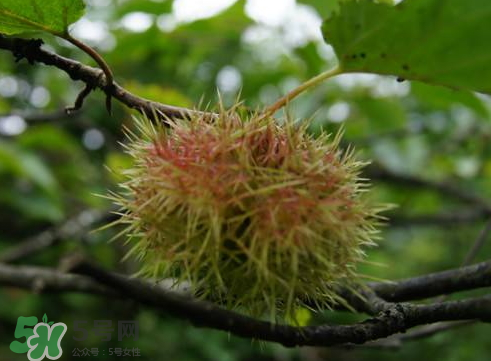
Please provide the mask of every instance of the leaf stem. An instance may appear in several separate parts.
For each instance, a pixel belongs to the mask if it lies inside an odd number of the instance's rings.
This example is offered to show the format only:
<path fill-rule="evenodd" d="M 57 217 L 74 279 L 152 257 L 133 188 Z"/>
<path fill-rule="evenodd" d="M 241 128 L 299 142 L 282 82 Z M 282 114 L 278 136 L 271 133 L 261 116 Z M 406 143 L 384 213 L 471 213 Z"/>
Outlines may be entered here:
<path fill-rule="evenodd" d="M 66 40 L 74 45 L 86 53 L 96 61 L 101 68 L 105 75 L 106 81 L 106 86 L 112 86 L 114 81 L 112 72 L 108 65 L 102 57 L 98 52 L 88 45 L 66 33 L 62 37 Z"/>
<path fill-rule="evenodd" d="M 342 69 L 339 65 L 335 67 L 315 76 L 303 83 L 299 86 L 291 91 L 287 94 L 279 99 L 274 103 L 266 108 L 262 113 L 261 118 L 264 118 L 273 115 L 276 111 L 280 109 L 286 105 L 292 100 L 303 92 L 310 88 L 319 84 L 325 80 L 340 74 L 344 71 Z"/>

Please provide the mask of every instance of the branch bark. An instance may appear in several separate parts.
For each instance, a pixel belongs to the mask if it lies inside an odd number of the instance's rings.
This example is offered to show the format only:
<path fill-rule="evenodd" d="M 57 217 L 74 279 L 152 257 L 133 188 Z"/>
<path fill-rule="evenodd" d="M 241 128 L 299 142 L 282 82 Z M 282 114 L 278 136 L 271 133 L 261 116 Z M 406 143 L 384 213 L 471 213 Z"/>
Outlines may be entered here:
<path fill-rule="evenodd" d="M 491 295 L 467 300 L 446 302 L 428 305 L 394 304 L 381 300 L 373 294 L 367 293 L 368 300 L 380 313 L 376 316 L 363 322 L 350 325 L 326 325 L 307 327 L 294 327 L 270 323 L 247 317 L 231 311 L 225 310 L 213 304 L 177 296 L 161 289 L 157 289 L 145 283 L 108 272 L 98 267 L 85 262 L 75 265 L 74 271 L 86 275 L 108 286 L 113 287 L 121 293 L 134 299 L 141 303 L 159 309 L 163 309 L 175 315 L 188 320 L 195 325 L 208 327 L 233 333 L 238 336 L 268 341 L 276 342 L 288 347 L 299 346 L 329 346 L 350 343 L 359 344 L 385 337 L 396 333 L 403 332 L 414 326 L 444 321 L 479 319 L 485 321 L 491 321 Z"/>
<path fill-rule="evenodd" d="M 117 296 L 116 292 L 87 277 L 80 275 L 63 273 L 53 269 L 44 267 L 26 266 L 11 266 L 0 263 L 0 285 L 9 286 L 26 289 L 36 293 L 47 292 L 76 292 L 113 297 Z"/>
<path fill-rule="evenodd" d="M 83 82 L 88 86 L 92 88 L 98 88 L 128 107 L 138 111 L 151 119 L 157 119 L 164 120 L 167 118 L 187 118 L 193 116 L 214 116 L 214 114 L 164 104 L 139 97 L 128 91 L 116 83 L 109 87 L 103 74 L 102 70 L 88 66 L 74 60 L 64 57 L 43 49 L 41 40 L 24 39 L 0 35 L 0 48 L 12 52 L 16 60 L 19 61 L 24 58 L 31 64 L 38 62 L 49 66 L 53 66 L 63 71 L 69 75 L 72 80 L 79 80 Z"/>
<path fill-rule="evenodd" d="M 423 299 L 441 295 L 491 286 L 491 260 L 473 265 L 407 279 L 394 282 L 385 282 L 369 283 L 369 287 L 378 295 L 385 300 L 394 302 Z"/>
<path fill-rule="evenodd" d="M 257 320 L 219 307 L 211 303 L 192 299 L 147 282 L 110 272 L 86 262 L 76 262 L 72 264 L 75 274 L 64 274 L 58 271 L 37 267 L 28 267 L 0 265 L 0 284 L 39 291 L 70 292 L 81 292 L 110 297 L 132 299 L 142 304 L 187 320 L 197 326 L 212 328 L 229 332 L 238 336 L 276 342 L 288 347 L 299 346 L 327 346 L 351 344 L 360 344 L 402 332 L 415 326 L 445 321 L 479 320 L 491 323 L 491 295 L 469 299 L 424 305 L 405 303 L 392 303 L 385 300 L 416 299 L 490 285 L 491 260 L 475 265 L 392 283 L 372 283 L 366 294 L 367 301 L 376 315 L 363 322 L 350 325 L 327 325 L 303 327 L 294 327 Z"/>

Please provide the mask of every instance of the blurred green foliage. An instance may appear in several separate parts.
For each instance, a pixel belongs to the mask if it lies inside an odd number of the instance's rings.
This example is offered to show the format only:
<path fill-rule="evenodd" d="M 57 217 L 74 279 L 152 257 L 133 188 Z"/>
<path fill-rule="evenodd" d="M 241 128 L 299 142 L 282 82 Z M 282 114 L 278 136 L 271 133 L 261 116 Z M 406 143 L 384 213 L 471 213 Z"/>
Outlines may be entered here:
<path fill-rule="evenodd" d="M 245 1 L 239 1 L 214 17 L 178 24 L 172 16 L 172 1 L 127 0 L 95 1 L 89 3 L 87 14 L 74 34 L 98 48 L 112 68 L 117 81 L 136 93 L 165 103 L 184 106 L 204 106 L 217 102 L 217 85 L 229 106 L 239 97 L 252 109 L 267 105 L 296 85 L 336 63 L 333 52 L 317 35 L 292 42 L 288 24 L 273 26 L 256 22 L 244 12 Z M 71 105 L 83 85 L 73 81 L 56 69 L 14 62 L 11 53 L 0 53 L 0 252 L 85 210 L 104 210 L 111 206 L 100 196 L 116 186 L 117 170 L 128 165 L 119 142 L 124 142 L 123 126 L 132 127 L 131 113 L 117 103 L 112 116 L 107 115 L 101 92 L 92 93 L 80 113 L 73 116 L 56 116 L 64 106 Z M 295 100 L 288 109 L 297 119 L 311 119 L 313 134 L 324 128 L 333 132 L 344 126 L 345 142 L 354 144 L 361 157 L 390 170 L 438 181 L 448 181 L 485 199 L 491 197 L 490 97 L 417 83 L 397 82 L 395 78 L 353 74 L 333 79 Z M 8 348 L 13 339 L 17 317 L 47 314 L 50 320 L 66 322 L 69 330 L 62 344 L 68 358 L 74 348 L 140 347 L 143 360 L 388 360 L 396 357 L 400 360 L 429 359 L 464 360 L 488 360 L 491 352 L 486 325 L 468 326 L 404 345 L 400 350 L 286 349 L 280 346 L 239 339 L 221 332 L 198 328 L 124 300 L 113 301 L 93 296 L 74 294 L 38 295 L 12 288 L 1 288 L 0 295 L 0 360 L 25 360 L 25 355 L 13 355 Z M 484 218 L 478 217 L 467 222 L 417 224 L 405 223 L 386 227 L 378 248 L 369 250 L 369 261 L 383 266 L 363 265 L 363 271 L 374 278 L 396 279 L 459 266 L 483 226 Z M 398 204 L 391 216 L 431 218 L 434 214 L 458 214 L 472 210 L 472 206 L 428 189 L 374 180 L 373 198 Z M 61 256 L 72 251 L 84 251 L 112 270 L 131 272 L 136 269 L 132 261 L 120 262 L 125 247 L 119 242 L 108 243 L 115 229 L 73 236 L 19 263 L 56 267 Z M 70 328 L 75 320 L 93 321 L 103 319 L 140 321 L 140 340 L 136 342 L 104 342 L 94 335 L 84 343 L 73 340 Z M 45 36 L 46 44 L 62 55 L 93 65 L 87 56 L 63 41 Z M 353 316 L 342 313 L 312 315 L 310 323 L 353 321 Z M 133 31 L 123 21 L 136 12 L 152 21 L 143 31 Z M 325 16 L 330 11 L 323 1 L 305 1 L 297 4 Z M 480 252 L 476 262 L 489 258 L 491 247 L 489 241 Z M 107 172 L 105 164 L 115 169 L 115 173 Z"/>

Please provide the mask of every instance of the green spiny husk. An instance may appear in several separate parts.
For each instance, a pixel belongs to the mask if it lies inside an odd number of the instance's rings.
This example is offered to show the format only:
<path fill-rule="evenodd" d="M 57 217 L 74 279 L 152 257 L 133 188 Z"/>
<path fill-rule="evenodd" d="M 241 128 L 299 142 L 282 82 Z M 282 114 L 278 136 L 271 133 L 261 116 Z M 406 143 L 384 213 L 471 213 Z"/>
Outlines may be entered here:
<path fill-rule="evenodd" d="M 154 278 L 173 277 L 179 282 L 191 282 L 197 294 L 231 308 L 238 308 L 256 317 L 268 312 L 272 319 L 292 317 L 296 308 L 305 304 L 329 307 L 344 302 L 334 291 L 340 285 L 351 287 L 359 278 L 355 266 L 365 258 L 364 249 L 374 244 L 383 206 L 371 204 L 364 193 L 368 190 L 368 182 L 358 177 L 364 163 L 356 160 L 350 150 L 342 152 L 339 147 L 340 134 L 333 138 L 324 133 L 315 138 L 308 134 L 305 126 L 297 126 L 287 118 L 281 126 L 271 117 L 256 115 L 243 116 L 234 109 L 222 110 L 216 118 L 198 116 L 189 120 L 169 119 L 166 125 L 156 125 L 144 118 L 137 120 L 137 135 L 128 131 L 127 151 L 134 160 L 134 166 L 125 172 L 126 181 L 121 186 L 121 191 L 110 196 L 122 209 L 121 223 L 125 224 L 131 254 L 141 261 L 141 274 Z"/>

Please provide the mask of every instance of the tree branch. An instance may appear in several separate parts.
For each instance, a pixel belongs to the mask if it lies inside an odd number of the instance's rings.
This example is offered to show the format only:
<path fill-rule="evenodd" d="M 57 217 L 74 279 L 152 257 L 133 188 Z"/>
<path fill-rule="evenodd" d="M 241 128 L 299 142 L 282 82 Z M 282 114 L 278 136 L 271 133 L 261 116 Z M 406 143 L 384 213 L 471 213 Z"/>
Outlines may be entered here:
<path fill-rule="evenodd" d="M 442 321 L 478 319 L 485 321 L 491 321 L 491 296 L 428 305 L 390 304 L 375 297 L 377 301 L 369 300 L 381 311 L 377 316 L 363 322 L 351 325 L 328 325 L 305 327 L 293 327 L 261 321 L 223 309 L 213 304 L 192 299 L 183 298 L 141 282 L 108 272 L 84 261 L 75 266 L 75 271 L 89 276 L 108 286 L 113 287 L 121 293 L 149 306 L 166 311 L 188 320 L 195 325 L 208 327 L 233 333 L 238 336 L 280 343 L 287 347 L 298 346 L 329 346 L 348 343 L 358 344 L 388 336 L 418 325 L 427 324 Z"/>
<path fill-rule="evenodd" d="M 490 214 L 485 210 L 477 208 L 473 208 L 471 209 L 459 209 L 458 211 L 433 214 L 405 215 L 398 213 L 394 213 L 387 216 L 389 218 L 388 225 L 395 227 L 420 226 L 437 226 L 444 227 L 477 222 L 489 219 Z"/>
<path fill-rule="evenodd" d="M 111 297 L 117 296 L 116 292 L 87 277 L 80 275 L 63 273 L 53 269 L 44 267 L 24 266 L 11 266 L 0 263 L 0 285 L 11 286 L 30 290 L 36 293 L 47 292 L 78 292 Z"/>
<path fill-rule="evenodd" d="M 369 283 L 369 287 L 379 296 L 385 300 L 394 302 L 423 299 L 441 295 L 491 286 L 491 260 L 468 266 L 449 270 L 393 282 L 385 282 Z"/>
<path fill-rule="evenodd" d="M 126 90 L 115 82 L 113 87 L 108 85 L 102 71 L 99 69 L 88 66 L 76 61 L 56 54 L 41 48 L 42 40 L 32 40 L 10 37 L 6 37 L 0 34 L 0 49 L 11 51 L 17 61 L 25 58 L 31 64 L 38 62 L 49 66 L 53 66 L 67 73 L 71 79 L 83 81 L 88 86 L 92 88 L 97 88 L 103 91 L 108 95 L 116 99 L 130 108 L 136 110 L 152 119 L 158 118 L 164 120 L 167 118 L 184 118 L 194 116 L 214 116 L 214 114 L 164 104 L 139 97 Z"/>
<path fill-rule="evenodd" d="M 67 238 L 75 236 L 95 224 L 105 221 L 110 221 L 115 215 L 111 213 L 111 210 L 84 210 L 73 217 L 66 220 L 61 224 L 46 230 L 32 237 L 26 239 L 7 249 L 0 254 L 0 262 L 7 263 L 14 262 L 37 253 L 43 249 L 47 248 L 54 245 L 61 240 Z"/>
<path fill-rule="evenodd" d="M 432 189 L 440 193 L 460 200 L 464 202 L 478 207 L 487 214 L 491 216 L 491 203 L 478 195 L 464 190 L 448 182 L 439 182 L 430 180 L 407 174 L 397 173 L 390 171 L 379 166 L 371 166 L 367 168 L 367 176 L 370 178 L 386 182 L 390 182 L 411 187 L 419 187 Z"/>
<path fill-rule="evenodd" d="M 9 113 L 0 114 L 0 119 L 5 117 L 16 116 L 21 117 L 26 122 L 30 124 L 54 123 L 76 117 L 81 113 L 67 114 L 64 108 L 59 110 L 53 111 L 48 113 L 36 112 L 22 112 L 16 111 Z"/>
<path fill-rule="evenodd" d="M 462 263 L 462 266 L 466 266 L 472 263 L 474 259 L 477 255 L 483 246 L 486 240 L 488 239 L 491 232 L 491 219 L 489 219 L 485 226 L 479 234 L 479 235 L 475 241 L 466 255 Z"/>
<path fill-rule="evenodd" d="M 352 348 L 387 349 L 399 349 L 404 343 L 430 337 L 434 335 L 461 327 L 475 324 L 475 320 L 464 320 L 462 321 L 455 321 L 439 322 L 427 325 L 424 325 L 420 327 L 403 334 L 395 334 L 383 339 L 371 341 L 363 345 L 356 345 L 340 346 L 342 347 L 351 349 Z"/>
<path fill-rule="evenodd" d="M 318 346 L 328 346 L 350 344 L 358 344 L 386 337 L 406 330 L 415 326 L 444 321 L 478 320 L 491 322 L 491 296 L 425 305 L 405 304 L 393 304 L 379 298 L 380 296 L 392 299 L 431 297 L 438 292 L 454 292 L 475 287 L 489 286 L 491 261 L 475 265 L 388 284 L 371 284 L 372 289 L 378 294 L 367 291 L 366 298 L 377 315 L 363 322 L 350 325 L 327 325 L 303 327 L 299 328 L 257 320 L 219 307 L 211 303 L 193 299 L 146 282 L 109 272 L 86 262 L 74 262 L 72 270 L 83 275 L 65 274 L 44 268 L 0 265 L 0 284 L 43 291 L 52 291 L 65 292 L 72 291 L 89 293 L 110 297 L 120 297 L 129 298 L 156 309 L 190 321 L 193 325 L 226 331 L 238 336 L 276 342 L 290 347 L 303 345 Z M 429 293 L 420 292 L 422 288 L 439 290 Z M 438 287 L 442 282 L 446 287 Z"/>

